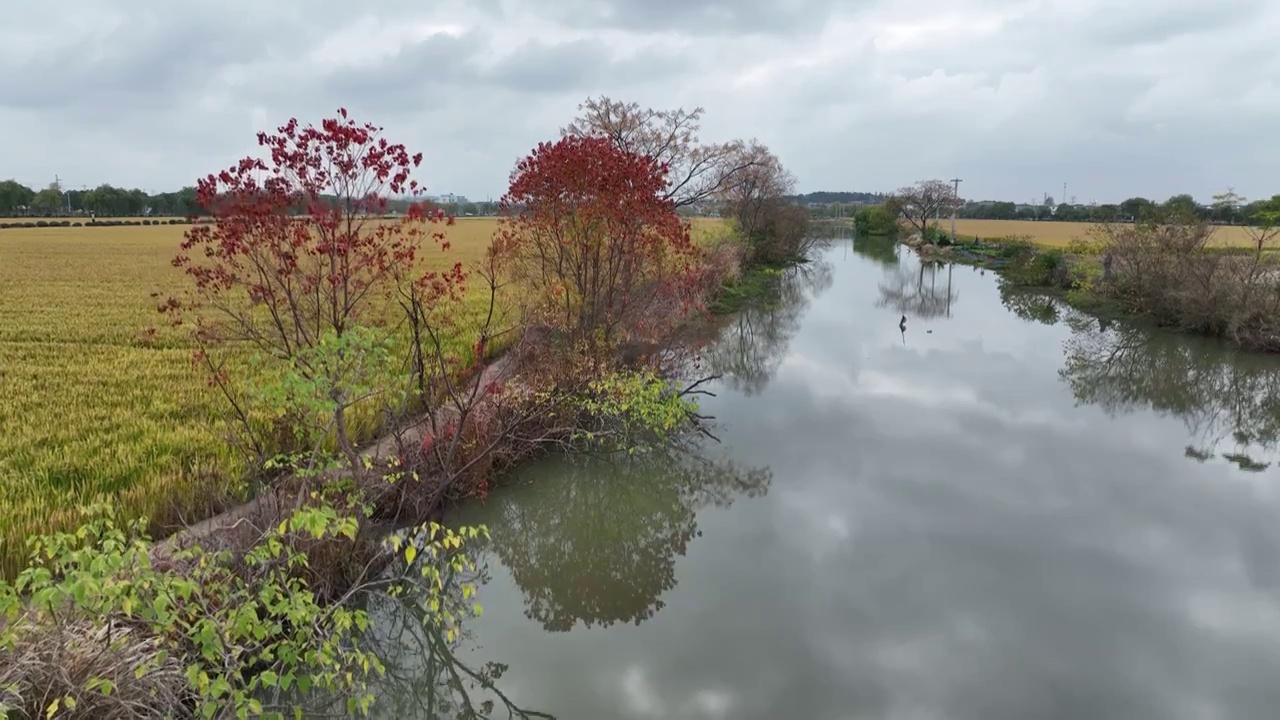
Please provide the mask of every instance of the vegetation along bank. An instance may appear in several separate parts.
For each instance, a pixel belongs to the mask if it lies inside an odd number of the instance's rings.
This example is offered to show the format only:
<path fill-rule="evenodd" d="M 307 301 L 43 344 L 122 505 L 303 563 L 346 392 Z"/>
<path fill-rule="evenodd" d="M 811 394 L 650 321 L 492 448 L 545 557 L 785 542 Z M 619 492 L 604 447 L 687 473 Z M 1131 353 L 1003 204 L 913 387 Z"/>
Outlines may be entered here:
<path fill-rule="evenodd" d="M 923 257 L 970 263 L 998 269 L 1005 287 L 1056 291 L 1079 308 L 1148 319 L 1164 327 L 1218 337 L 1250 350 L 1280 353 L 1280 196 L 1252 204 L 1245 225 L 1220 227 L 1201 213 L 1190 212 L 1176 204 L 1146 207 L 1133 221 L 1101 222 L 1083 227 L 1085 231 L 1065 242 L 1040 242 L 1029 235 L 983 240 L 958 234 L 954 245 L 944 223 L 931 222 L 932 216 L 948 210 L 946 193 L 921 184 L 914 190 L 902 192 L 886 204 L 899 213 L 906 239 Z"/>
<path fill-rule="evenodd" d="M 702 143 L 694 133 L 701 110 L 654 111 L 600 97 L 586 102 L 556 142 L 542 143 L 516 165 L 491 239 L 456 249 L 458 222 L 437 207 L 414 203 L 393 214 L 388 199 L 422 193 L 412 176 L 423 158 L 342 112 L 317 127 L 291 122 L 259 138 L 268 159 L 247 159 L 197 183 L 193 201 L 208 220 L 187 226 L 171 263 L 177 268 L 150 298 L 163 319 L 133 341 L 173 348 L 151 360 L 198 373 L 241 474 L 210 473 L 209 493 L 229 491 L 230 510 L 211 516 L 212 502 L 161 543 L 149 539 L 148 503 L 114 503 L 110 486 L 76 498 L 76 508 L 52 507 L 62 531 L 34 539 L 12 582 L 0 582 L 0 709 L 18 717 L 287 716 L 310 697 L 342 698 L 357 714 L 370 708 L 369 680 L 383 669 L 381 659 L 364 640 L 369 594 L 390 598 L 451 639 L 465 618 L 476 613 L 466 547 L 485 528 L 442 528 L 436 521 L 444 504 L 485 494 L 506 467 L 547 451 L 642 452 L 705 428 L 695 400 L 703 382 L 682 339 L 747 268 L 796 261 L 805 251 L 808 215 L 784 200 L 794 182 L 771 151 L 756 142 Z M 718 227 L 692 226 L 680 213 L 699 203 L 714 203 L 729 220 Z M 171 496 L 194 492 L 184 471 L 147 490 Z"/>

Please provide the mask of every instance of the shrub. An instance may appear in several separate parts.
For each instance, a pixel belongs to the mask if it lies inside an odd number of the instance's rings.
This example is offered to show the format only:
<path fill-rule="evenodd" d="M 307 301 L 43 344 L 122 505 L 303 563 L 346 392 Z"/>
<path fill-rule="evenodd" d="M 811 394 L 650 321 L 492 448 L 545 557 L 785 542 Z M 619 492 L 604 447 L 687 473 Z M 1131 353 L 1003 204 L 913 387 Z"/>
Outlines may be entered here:
<path fill-rule="evenodd" d="M 897 234 L 898 228 L 897 219 L 891 210 L 882 205 L 859 209 L 855 215 L 855 225 L 858 235 L 865 235 L 888 236 Z"/>
<path fill-rule="evenodd" d="M 355 517 L 341 515 L 333 506 L 312 502 L 265 531 L 234 571 L 227 565 L 229 553 L 210 553 L 196 547 L 178 552 L 183 572 L 158 571 L 151 561 L 151 544 L 143 532 L 144 522 L 120 524 L 104 512 L 76 532 L 37 538 L 32 542 L 32 562 L 12 586 L 0 581 L 0 715 L 118 720 L 162 716 L 229 717 L 283 716 L 289 704 L 317 691 L 346 699 L 348 711 L 365 714 L 373 700 L 367 682 L 383 671 L 382 661 L 359 641 L 370 622 L 355 593 L 329 604 L 309 578 L 313 566 L 329 557 L 366 559 L 356 549 L 372 544 L 383 561 L 395 560 L 400 572 L 387 587 L 368 587 L 371 593 L 404 597 L 421 614 L 422 623 L 452 640 L 462 620 L 480 610 L 468 600 L 475 588 L 452 573 L 474 572 L 475 566 L 461 551 L 464 540 L 481 536 L 484 528 L 445 529 L 430 523 L 380 543 L 364 542 Z"/>
<path fill-rule="evenodd" d="M 35 224 L 36 227 L 46 227 L 50 224 L 46 221 L 42 220 L 41 221 L 37 221 Z"/>
<path fill-rule="evenodd" d="M 1040 251 L 1022 252 L 1014 256 L 1004 268 L 1003 277 L 1006 282 L 1015 286 L 1044 287 L 1055 287 L 1066 288 L 1071 286 L 1071 278 L 1065 256 L 1061 250 L 1051 249 Z"/>
<path fill-rule="evenodd" d="M 1192 331 L 1222 336 L 1249 348 L 1280 351 L 1280 265 L 1269 247 L 1277 237 L 1277 229 L 1269 225 L 1254 229 L 1255 248 L 1249 253 L 1227 253 L 1210 246 L 1215 229 L 1210 223 L 1188 216 L 1171 216 L 1166 214 L 1131 224 L 1109 224 L 1097 226 L 1091 235 L 1105 248 L 1100 275 L 1090 286 L 1132 312 L 1150 316 L 1159 323 Z"/>
<path fill-rule="evenodd" d="M 72 223 L 72 227 L 82 227 L 82 223 L 77 221 L 77 222 Z"/>

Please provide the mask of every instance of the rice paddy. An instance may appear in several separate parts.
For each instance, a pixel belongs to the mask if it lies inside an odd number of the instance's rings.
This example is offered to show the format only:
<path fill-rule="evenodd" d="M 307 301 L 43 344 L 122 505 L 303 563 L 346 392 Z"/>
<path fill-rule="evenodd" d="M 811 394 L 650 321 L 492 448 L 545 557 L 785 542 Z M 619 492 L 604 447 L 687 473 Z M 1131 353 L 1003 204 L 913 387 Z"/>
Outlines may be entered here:
<path fill-rule="evenodd" d="M 150 517 L 157 530 L 212 515 L 245 473 L 244 461 L 229 445 L 222 425 L 225 403 L 190 363 L 193 347 L 159 315 L 152 292 L 163 298 L 185 286 L 185 276 L 171 265 L 186 225 L 12 228 L 0 230 L 0 576 L 11 577 L 24 562 L 29 535 L 73 527 L 84 504 L 111 500 L 133 517 Z M 462 219 L 448 229 L 450 252 L 429 252 L 424 262 L 438 267 L 480 259 L 498 225 L 496 218 Z M 695 239 L 707 238 L 719 224 L 716 220 L 695 220 Z M 377 422 L 356 416 L 352 423 L 371 434 Z M 469 354 L 468 344 L 459 341 L 458 352 Z M 146 329 L 156 328 L 154 339 L 144 339 Z M 478 303 L 470 303 L 464 312 L 479 312 Z"/>
<path fill-rule="evenodd" d="M 179 225 L 0 229 L 0 576 L 11 576 L 26 555 L 25 539 L 32 534 L 71 527 L 82 505 L 103 499 L 117 503 L 133 516 L 150 516 L 159 527 L 211 514 L 232 482 L 243 474 L 243 462 L 231 449 L 219 424 L 224 406 L 190 362 L 192 347 L 164 322 L 150 293 L 169 294 L 184 286 L 185 277 L 170 264 L 186 227 Z M 441 266 L 480 258 L 497 224 L 494 219 L 463 219 L 449 229 L 450 252 L 431 252 L 426 262 Z M 155 341 L 143 340 L 144 329 L 156 327 Z"/>
<path fill-rule="evenodd" d="M 1073 239 L 1086 237 L 1093 224 L 1080 222 L 1028 221 L 1018 220 L 984 220 L 956 219 L 956 234 L 961 236 L 991 239 L 1015 236 L 1029 236 L 1032 242 L 1047 247 L 1066 248 Z M 1247 228 L 1239 226 L 1221 226 L 1216 229 L 1214 242 L 1224 247 L 1248 247 L 1251 243 Z M 945 231 L 950 231 L 950 220 L 942 219 L 937 224 Z"/>

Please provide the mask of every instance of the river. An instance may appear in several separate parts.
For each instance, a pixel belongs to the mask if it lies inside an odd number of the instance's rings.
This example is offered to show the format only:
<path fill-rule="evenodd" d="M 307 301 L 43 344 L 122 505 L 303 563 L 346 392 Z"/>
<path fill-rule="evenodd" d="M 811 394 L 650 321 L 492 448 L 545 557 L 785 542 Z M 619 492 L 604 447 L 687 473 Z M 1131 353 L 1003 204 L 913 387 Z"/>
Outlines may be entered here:
<path fill-rule="evenodd" d="M 701 407 L 717 419 L 716 436 L 695 458 L 595 461 L 552 459 L 529 465 L 485 501 L 452 512 L 450 523 L 488 525 L 493 539 L 474 553 L 486 570 L 478 596 L 485 610 L 455 647 L 401 652 L 398 686 L 379 692 L 382 717 L 457 717 L 461 706 L 497 702 L 492 717 L 509 717 L 502 698 L 473 686 L 466 697 L 440 683 L 456 665 L 499 672 L 494 685 L 513 705 L 562 718 L 864 718 L 984 720 L 1262 718 L 1280 715 L 1280 453 L 1280 360 L 1229 351 L 1221 344 L 1083 316 L 1043 297 L 1003 293 L 993 272 L 925 263 L 890 242 L 834 240 L 817 261 L 787 273 L 772 296 L 725 323 L 705 362 L 723 375 Z M 395 617 L 374 611 L 375 621 L 390 625 Z"/>

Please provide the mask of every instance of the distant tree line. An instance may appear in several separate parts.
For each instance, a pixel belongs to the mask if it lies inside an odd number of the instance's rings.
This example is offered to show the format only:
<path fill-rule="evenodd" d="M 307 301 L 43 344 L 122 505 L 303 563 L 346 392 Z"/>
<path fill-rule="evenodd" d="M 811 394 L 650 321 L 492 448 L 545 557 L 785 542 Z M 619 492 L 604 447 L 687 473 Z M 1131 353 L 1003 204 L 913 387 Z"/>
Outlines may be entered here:
<path fill-rule="evenodd" d="M 1139 221 L 1154 214 L 1171 212 L 1216 224 L 1242 225 L 1251 223 L 1267 200 L 1248 201 L 1231 190 L 1214 196 L 1209 204 L 1199 203 L 1189 194 L 1175 195 L 1162 202 L 1135 196 L 1119 203 L 1095 204 L 1055 203 L 1053 196 L 1048 196 L 1040 203 L 1018 203 L 1010 201 L 959 201 L 956 216 L 962 219 L 1027 220 L 1077 222 Z M 818 218 L 840 218 L 855 217 L 859 211 L 904 197 L 904 189 L 892 194 L 882 193 L 821 191 L 791 196 L 793 200 L 808 208 L 811 216 Z M 950 205 L 944 202 L 953 192 L 951 184 L 938 180 L 919 183 L 911 189 L 927 184 L 932 188 L 936 185 L 937 207 L 927 202 L 929 215 L 936 209 L 949 217 Z M 907 191 L 906 195 L 919 194 Z"/>
<path fill-rule="evenodd" d="M 862 205 L 882 203 L 887 196 L 886 193 L 818 191 L 791 196 L 789 199 L 804 205 L 820 204 L 829 205 L 833 203 L 842 204 L 857 204 Z"/>
<path fill-rule="evenodd" d="M 179 217 L 207 215 L 198 202 L 195 187 L 191 186 L 175 191 L 152 194 L 140 189 L 128 189 L 105 184 L 89 189 L 65 189 L 58 183 L 52 183 L 44 189 L 35 190 L 11 179 L 0 181 L 0 217 Z M 450 215 L 463 216 L 477 216 L 494 215 L 497 211 L 497 202 L 466 202 L 462 203 L 441 203 L 437 206 Z M 388 213 L 406 213 L 414 200 L 393 198 L 387 202 Z"/>
<path fill-rule="evenodd" d="M 1107 204 L 1055 204 L 1052 197 L 1047 197 L 1043 203 L 1036 205 L 999 201 L 967 202 L 957 211 L 957 217 L 970 219 L 1033 220 L 1051 220 L 1073 222 L 1102 222 L 1142 220 L 1154 213 L 1175 213 L 1218 224 L 1248 224 L 1263 207 L 1266 200 L 1250 201 L 1230 191 L 1215 196 L 1210 204 L 1199 203 L 1190 194 L 1179 194 L 1160 202 L 1141 197 L 1133 197 L 1119 203 Z"/>

